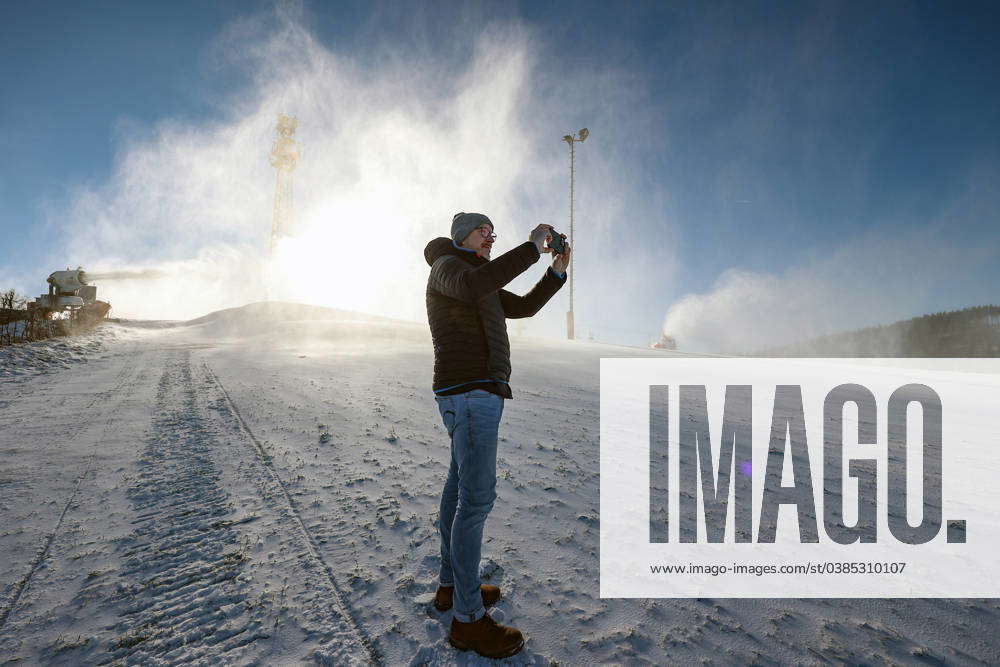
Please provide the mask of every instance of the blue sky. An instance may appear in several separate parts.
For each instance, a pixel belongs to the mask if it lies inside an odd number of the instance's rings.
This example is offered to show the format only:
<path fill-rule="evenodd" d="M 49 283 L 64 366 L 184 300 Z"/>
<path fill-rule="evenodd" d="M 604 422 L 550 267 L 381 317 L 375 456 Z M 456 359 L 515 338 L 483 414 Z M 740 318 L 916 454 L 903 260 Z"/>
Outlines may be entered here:
<path fill-rule="evenodd" d="M 117 169 L 166 130 L 201 132 L 237 123 L 240 110 L 259 111 L 274 68 L 259 57 L 243 60 L 233 41 L 266 42 L 291 21 L 340 67 L 366 70 L 372 78 L 396 76 L 408 59 L 421 69 L 413 76 L 458 80 L 491 25 L 515 31 L 511 47 L 531 62 L 513 97 L 532 117 L 513 117 L 531 155 L 565 168 L 563 134 L 588 125 L 592 138 L 579 148 L 578 309 L 600 338 L 630 339 L 654 334 L 664 322 L 704 345 L 732 346 L 709 335 L 715 328 L 759 328 L 763 340 L 780 339 L 991 301 L 997 276 L 1000 88 L 997 83 L 999 11 L 990 3 L 629 3 L 624 11 L 609 3 L 307 3 L 222 2 L 17 3 L 4 6 L 0 35 L 0 226 L 4 240 L 0 278 L 23 291 L 38 292 L 56 257 L 75 264 L 74 247 L 95 241 L 80 210 L 87 193 L 108 204 L 102 210 L 121 211 Z M 800 303 L 802 314 L 768 329 L 732 301 L 746 302 L 745 290 L 770 291 L 758 307 L 784 303 L 797 285 L 808 285 L 806 301 L 847 301 L 816 326 L 802 324 L 804 318 L 823 319 Z M 512 175 L 502 195 L 527 210 L 551 212 L 565 226 L 565 177 L 548 171 L 539 179 L 524 169 Z M 616 263 L 616 276 L 632 267 L 645 278 L 627 283 L 620 310 L 604 308 L 614 297 L 599 280 L 588 289 L 583 256 L 588 243 L 602 246 L 600 267 Z M 155 256 L 138 239 L 106 256 L 147 265 Z M 555 334 L 563 318 L 556 312 L 538 330 Z M 851 289 L 829 288 L 841 275 L 858 280 Z M 173 252 L 172 261 L 198 250 L 195 242 Z M 53 235 L 75 239 L 53 253 Z M 240 240 L 230 229 L 214 240 Z M 503 33 L 490 47 L 503 54 Z M 588 225 L 602 231 L 588 239 Z M 909 289 L 914 273 L 926 273 Z"/>

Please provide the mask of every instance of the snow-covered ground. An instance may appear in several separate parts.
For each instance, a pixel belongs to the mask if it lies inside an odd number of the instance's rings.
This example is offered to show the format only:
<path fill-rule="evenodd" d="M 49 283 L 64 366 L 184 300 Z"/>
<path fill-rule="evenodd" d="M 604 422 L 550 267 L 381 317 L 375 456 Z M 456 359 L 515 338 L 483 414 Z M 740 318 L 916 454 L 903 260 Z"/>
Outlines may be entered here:
<path fill-rule="evenodd" d="M 33 342 L 23 343 L 0 347 L 0 379 L 6 386 L 10 382 L 22 377 L 31 377 L 40 373 L 53 373 L 79 363 L 85 363 L 104 349 L 106 343 L 128 334 L 108 327 L 99 331 L 92 331 L 76 336 L 61 336 Z"/>
<path fill-rule="evenodd" d="M 4 664 L 301 664 L 490 664 L 446 644 L 450 613 L 438 614 L 430 605 L 437 569 L 436 507 L 448 460 L 448 442 L 430 391 L 431 349 L 426 327 L 345 313 L 258 304 L 179 325 L 168 323 L 107 324 L 89 335 L 0 349 L 0 661 Z M 598 378 L 600 357 L 670 354 L 605 345 L 513 338 L 514 398 L 505 408 L 498 459 L 498 499 L 486 526 L 483 573 L 505 593 L 494 614 L 526 632 L 526 648 L 510 664 L 1000 663 L 1000 603 L 996 600 L 601 600 L 598 590 Z"/>

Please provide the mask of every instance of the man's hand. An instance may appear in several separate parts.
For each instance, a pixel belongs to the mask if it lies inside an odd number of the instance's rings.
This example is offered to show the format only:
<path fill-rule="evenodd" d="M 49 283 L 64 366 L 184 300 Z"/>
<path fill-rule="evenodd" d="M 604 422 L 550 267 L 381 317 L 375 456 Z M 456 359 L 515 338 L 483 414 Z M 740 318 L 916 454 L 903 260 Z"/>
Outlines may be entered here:
<path fill-rule="evenodd" d="M 564 252 L 560 254 L 554 254 L 552 269 L 558 273 L 565 273 L 570 263 L 570 261 L 572 250 L 568 243 L 564 243 Z M 565 238 L 565 234 L 561 236 Z"/>
<path fill-rule="evenodd" d="M 529 234 L 529 240 L 534 243 L 535 243 L 540 253 L 549 252 L 549 249 L 544 246 L 546 240 L 551 237 L 550 233 L 552 229 L 552 226 L 547 224 L 540 224 Z"/>

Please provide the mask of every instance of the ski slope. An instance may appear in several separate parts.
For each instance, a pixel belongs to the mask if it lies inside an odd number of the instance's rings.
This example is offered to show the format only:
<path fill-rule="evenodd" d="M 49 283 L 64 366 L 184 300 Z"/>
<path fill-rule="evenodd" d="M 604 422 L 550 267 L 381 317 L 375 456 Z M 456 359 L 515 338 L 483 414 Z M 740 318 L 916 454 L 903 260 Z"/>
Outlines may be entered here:
<path fill-rule="evenodd" d="M 0 664 L 350 664 L 431 665 L 493 663 L 452 649 L 445 640 L 450 617 L 431 608 L 438 563 L 437 504 L 447 468 L 448 444 L 430 389 L 432 356 L 427 327 L 344 312 L 279 304 L 257 304 L 210 315 L 185 324 L 138 322 L 105 325 L 91 334 L 0 351 Z M 598 366 L 600 357 L 671 354 L 589 343 L 512 338 L 514 400 L 505 407 L 498 456 L 498 500 L 485 528 L 483 576 L 505 592 L 493 614 L 526 632 L 526 650 L 504 662 L 514 664 L 935 663 L 1000 663 L 1000 604 L 995 600 L 602 600 L 598 593 Z"/>

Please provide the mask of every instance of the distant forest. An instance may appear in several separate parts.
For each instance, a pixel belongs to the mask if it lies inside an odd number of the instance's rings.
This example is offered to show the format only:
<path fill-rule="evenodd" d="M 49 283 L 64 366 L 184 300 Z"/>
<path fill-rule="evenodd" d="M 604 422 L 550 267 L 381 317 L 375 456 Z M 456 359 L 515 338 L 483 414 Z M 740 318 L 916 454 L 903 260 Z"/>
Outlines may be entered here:
<path fill-rule="evenodd" d="M 887 325 L 880 325 L 842 333 L 833 334 L 800 342 L 768 349 L 762 352 L 762 356 L 899 357 L 1000 357 L 1000 306 L 984 305 L 955 311 L 930 314 Z"/>

